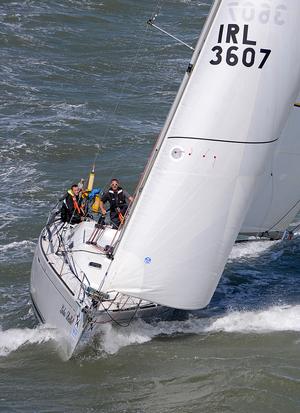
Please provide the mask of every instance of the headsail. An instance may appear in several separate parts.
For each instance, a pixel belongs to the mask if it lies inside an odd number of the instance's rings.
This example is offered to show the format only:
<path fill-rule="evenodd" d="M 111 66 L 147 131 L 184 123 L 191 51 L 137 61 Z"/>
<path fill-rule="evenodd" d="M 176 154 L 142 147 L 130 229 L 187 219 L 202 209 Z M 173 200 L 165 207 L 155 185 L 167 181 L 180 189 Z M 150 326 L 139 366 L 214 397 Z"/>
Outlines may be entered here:
<path fill-rule="evenodd" d="M 300 17 L 300 2 L 293 0 L 254 2 L 225 0 L 216 2 L 197 46 L 190 65 L 161 136 L 159 149 L 154 154 L 128 222 L 117 249 L 103 288 L 107 290 L 113 289 L 134 296 L 176 308 L 191 309 L 201 308 L 208 304 L 220 278 L 229 254 L 246 214 L 256 182 L 264 170 L 264 164 L 268 156 L 274 149 L 296 97 L 300 83 L 300 38 L 297 34 Z"/>
<path fill-rule="evenodd" d="M 299 183 L 300 161 L 300 105 L 295 104 L 291 112 L 286 125 L 277 144 L 276 150 L 274 154 L 265 165 L 265 171 L 260 180 L 252 203 L 249 209 L 241 229 L 240 233 L 255 234 L 264 232 L 279 231 L 284 231 L 295 217 L 300 208 L 300 187 Z M 296 100 L 300 103 L 300 94 Z"/>

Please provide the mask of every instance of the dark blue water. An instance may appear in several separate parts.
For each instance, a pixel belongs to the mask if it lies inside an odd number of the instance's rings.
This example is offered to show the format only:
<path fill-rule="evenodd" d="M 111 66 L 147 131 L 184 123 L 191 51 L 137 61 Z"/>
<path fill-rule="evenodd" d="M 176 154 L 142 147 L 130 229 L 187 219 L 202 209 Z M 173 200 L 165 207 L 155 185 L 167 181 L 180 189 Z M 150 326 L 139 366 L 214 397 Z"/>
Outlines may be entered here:
<path fill-rule="evenodd" d="M 37 325 L 31 308 L 29 296 L 29 274 L 35 243 L 51 207 L 71 183 L 87 176 L 96 157 L 96 184 L 104 188 L 111 177 L 116 176 L 129 191 L 133 191 L 170 107 L 189 61 L 190 51 L 146 25 L 147 20 L 161 5 L 157 23 L 191 45 L 195 45 L 211 2 L 170 0 L 165 2 L 118 0 L 17 0 L 13 2 L 2 0 L 0 4 L 0 45 L 1 49 L 0 86 L 0 193 L 2 201 L 0 205 L 0 412 L 297 412 L 300 408 L 300 282 L 300 236 L 291 241 L 239 244 L 234 247 L 220 284 L 208 308 L 190 314 L 187 320 L 148 325 L 138 320 L 127 329 L 104 326 L 103 333 L 68 362 L 63 362 L 59 354 L 55 331 Z"/>

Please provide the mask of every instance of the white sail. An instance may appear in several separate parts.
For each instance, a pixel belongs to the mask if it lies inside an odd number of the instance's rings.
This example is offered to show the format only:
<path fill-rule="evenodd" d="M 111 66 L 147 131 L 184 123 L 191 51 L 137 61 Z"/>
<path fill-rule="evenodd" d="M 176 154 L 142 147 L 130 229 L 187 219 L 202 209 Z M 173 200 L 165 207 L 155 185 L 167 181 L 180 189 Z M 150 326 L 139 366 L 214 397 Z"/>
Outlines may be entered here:
<path fill-rule="evenodd" d="M 300 187 L 299 183 L 300 167 L 300 104 L 295 104 L 291 112 L 286 125 L 277 144 L 277 148 L 274 155 L 265 163 L 265 171 L 260 180 L 253 200 L 241 229 L 241 233 L 255 234 L 264 232 L 279 231 L 284 231 L 295 217 L 300 208 Z M 300 103 L 300 94 L 296 100 Z"/>
<path fill-rule="evenodd" d="M 297 34 L 300 18 L 300 1 L 290 0 L 256 2 L 224 0 L 216 2 L 192 58 L 193 69 L 187 72 L 164 129 L 141 187 L 103 286 L 104 290 L 114 290 L 176 308 L 189 309 L 201 308 L 207 305 L 216 287 L 231 249 L 245 217 L 257 181 L 263 172 L 266 159 L 274 149 L 297 95 L 300 83 L 300 38 Z"/>

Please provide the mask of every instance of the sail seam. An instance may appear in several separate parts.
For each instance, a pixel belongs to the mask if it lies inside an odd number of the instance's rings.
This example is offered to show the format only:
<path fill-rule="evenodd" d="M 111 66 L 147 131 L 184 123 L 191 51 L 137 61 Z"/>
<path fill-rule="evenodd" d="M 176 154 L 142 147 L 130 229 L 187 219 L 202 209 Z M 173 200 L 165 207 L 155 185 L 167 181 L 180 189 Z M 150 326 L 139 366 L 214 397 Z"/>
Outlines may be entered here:
<path fill-rule="evenodd" d="M 268 144 L 276 142 L 279 139 L 277 138 L 276 138 L 272 140 L 259 142 L 253 141 L 243 141 L 229 140 L 219 139 L 207 138 L 189 137 L 185 137 L 175 136 L 173 137 L 169 137 L 166 139 L 177 139 L 196 140 L 210 141 L 217 142 L 227 143 L 244 144 L 252 144 L 250 145 L 256 144 L 260 144 L 258 145 L 264 144 Z"/>

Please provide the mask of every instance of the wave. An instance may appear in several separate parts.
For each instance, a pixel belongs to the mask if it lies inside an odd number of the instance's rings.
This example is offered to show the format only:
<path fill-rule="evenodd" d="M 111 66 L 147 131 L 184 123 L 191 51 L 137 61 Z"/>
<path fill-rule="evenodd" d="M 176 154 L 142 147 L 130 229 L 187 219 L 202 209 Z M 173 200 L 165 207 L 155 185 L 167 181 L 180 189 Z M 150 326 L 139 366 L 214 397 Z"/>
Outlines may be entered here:
<path fill-rule="evenodd" d="M 25 240 L 17 242 L 13 242 L 9 244 L 0 246 L 0 252 L 5 252 L 11 250 L 19 249 L 21 246 L 24 250 L 24 248 L 28 248 L 31 250 L 35 247 L 35 243 L 31 241 Z"/>
<path fill-rule="evenodd" d="M 110 325 L 102 326 L 101 332 L 98 336 L 99 340 L 96 344 L 96 351 L 101 353 L 114 354 L 118 352 L 121 348 L 131 345 L 146 343 L 156 337 L 161 336 L 171 336 L 181 334 L 202 334 L 222 332 L 229 333 L 254 333 L 258 334 L 289 331 L 300 332 L 300 305 L 295 306 L 274 306 L 264 310 L 258 311 L 234 311 L 216 319 L 214 318 L 196 318 L 192 316 L 187 320 L 183 321 L 165 321 L 152 324 L 148 324 L 141 320 L 134 321 L 131 325 L 126 328 L 120 328 Z M 95 346 L 95 342 L 91 345 Z"/>
<path fill-rule="evenodd" d="M 230 332 L 249 333 L 253 332 L 260 333 L 289 331 L 300 332 L 300 305 L 296 305 L 294 306 L 274 306 L 264 310 L 258 311 L 234 311 L 212 322 L 206 329 L 207 332 L 218 331 Z"/>
<path fill-rule="evenodd" d="M 102 326 L 96 340 L 91 343 L 87 343 L 79 350 L 79 358 L 81 354 L 81 350 L 87 350 L 92 346 L 96 351 L 99 356 L 105 354 L 109 355 L 116 354 L 120 349 L 124 347 L 146 343 L 159 336 L 171 336 L 182 334 L 194 334 L 199 335 L 222 332 L 227 333 L 251 333 L 262 334 L 276 332 L 300 332 L 300 305 L 293 306 L 274 306 L 264 310 L 252 311 L 233 311 L 221 317 L 215 318 L 197 318 L 193 316 L 184 321 L 164 321 L 150 324 L 140 320 L 133 321 L 127 328 L 119 328 L 110 324 Z M 39 345 L 49 341 L 53 341 L 57 343 L 59 351 L 60 337 L 57 330 L 48 328 L 47 326 L 39 326 L 32 329 L 28 328 L 20 329 L 9 329 L 5 331 L 0 331 L 0 356 L 4 357 L 26 345 L 31 344 L 35 344 Z"/>
<path fill-rule="evenodd" d="M 22 240 L 24 241 L 17 241 L 4 245 L 0 245 L 0 252 L 1 256 L 0 258 L 0 262 L 4 262 L 7 261 L 7 256 L 13 254 L 15 260 L 18 258 L 23 258 L 29 254 L 33 254 L 35 247 L 36 243 L 32 241 L 26 240 Z"/>
<path fill-rule="evenodd" d="M 55 330 L 47 328 L 44 326 L 40 326 L 32 329 L 28 328 L 21 329 L 19 328 L 13 329 L 9 329 L 4 331 L 0 330 L 0 356 L 4 357 L 26 345 L 31 344 L 41 344 L 52 340 L 56 341 L 58 337 Z"/>

